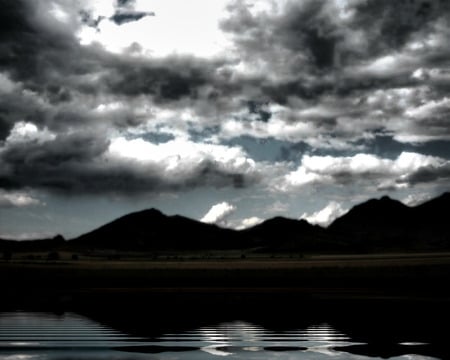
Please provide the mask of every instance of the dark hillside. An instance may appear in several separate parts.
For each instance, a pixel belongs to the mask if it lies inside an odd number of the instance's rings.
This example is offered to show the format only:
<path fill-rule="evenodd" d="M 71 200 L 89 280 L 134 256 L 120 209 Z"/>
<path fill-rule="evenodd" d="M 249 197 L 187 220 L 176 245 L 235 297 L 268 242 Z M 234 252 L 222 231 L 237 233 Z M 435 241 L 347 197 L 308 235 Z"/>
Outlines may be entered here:
<path fill-rule="evenodd" d="M 155 209 L 150 209 L 126 215 L 95 230 L 70 241 L 70 246 L 77 248 L 127 250 L 144 250 L 148 251 L 167 250 L 189 250 L 212 249 L 228 249 L 243 246 L 239 242 L 240 236 L 233 230 L 219 228 L 218 226 L 200 222 L 180 216 L 168 216 Z"/>
<path fill-rule="evenodd" d="M 261 251 L 293 251 L 297 252 L 308 251 L 319 251 L 326 248 L 330 250 L 335 250 L 339 245 L 330 240 L 325 230 L 321 227 L 316 225 L 312 225 L 305 220 L 298 220 L 281 217 L 275 217 L 244 231 L 245 236 L 249 238 L 252 244 L 261 248 Z"/>
<path fill-rule="evenodd" d="M 155 209 L 144 210 L 126 215 L 70 241 L 66 241 L 61 237 L 31 241 L 22 241 L 0 240 L 0 251 L 6 252 L 25 251 L 52 251 L 59 248 L 71 251 L 108 250 L 116 251 L 147 252 L 169 251 L 174 253 L 178 252 L 212 250 L 237 250 L 254 251 L 262 253 L 301 253 L 305 252 L 318 253 L 370 253 L 400 251 L 431 251 L 450 250 L 450 231 L 447 214 L 450 207 L 450 192 L 415 207 L 409 207 L 398 201 L 385 197 L 369 200 L 353 207 L 348 213 L 337 219 L 326 229 L 316 225 L 311 225 L 307 221 L 276 217 L 248 229 L 238 231 L 204 223 L 178 215 L 168 216 Z"/>

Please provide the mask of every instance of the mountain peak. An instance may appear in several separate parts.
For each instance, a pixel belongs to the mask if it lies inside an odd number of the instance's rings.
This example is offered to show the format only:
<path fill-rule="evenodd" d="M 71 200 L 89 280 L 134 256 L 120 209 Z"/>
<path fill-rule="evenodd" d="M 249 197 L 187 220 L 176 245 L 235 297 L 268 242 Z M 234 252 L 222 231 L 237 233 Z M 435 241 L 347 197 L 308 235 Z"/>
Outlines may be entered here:
<path fill-rule="evenodd" d="M 164 214 L 159 210 L 155 208 L 149 208 L 151 209 L 147 209 L 135 212 L 125 215 L 118 219 L 117 220 L 121 221 L 130 219 L 139 220 L 146 220 L 155 218 L 159 218 L 166 217 L 166 215 Z"/>
<path fill-rule="evenodd" d="M 400 207 L 407 207 L 406 205 L 399 201 L 395 199 L 393 199 L 386 195 L 385 195 L 378 199 L 371 199 L 367 201 L 355 206 L 354 208 L 369 207 L 389 207 L 393 206 Z"/>
<path fill-rule="evenodd" d="M 150 215 L 155 215 L 157 216 L 164 215 L 161 211 L 155 208 L 149 208 L 151 209 L 144 210 L 144 212 Z"/>
<path fill-rule="evenodd" d="M 364 227 L 377 228 L 381 226 L 395 226 L 396 224 L 401 222 L 408 216 L 410 208 L 401 202 L 386 196 L 384 196 L 378 199 L 371 199 L 355 206 L 349 211 L 341 217 L 336 219 L 329 227 L 331 229 L 337 229 L 341 230 L 350 228 L 355 229 L 363 229 Z"/>
<path fill-rule="evenodd" d="M 151 208 L 126 215 L 66 243 L 60 235 L 51 240 L 34 242 L 14 242 L 2 241 L 0 247 L 10 249 L 14 246 L 30 246 L 26 249 L 47 249 L 63 246 L 67 249 L 107 249 L 119 251 L 190 251 L 243 249 L 261 252 L 284 251 L 311 251 L 315 252 L 342 251 L 377 251 L 385 249 L 450 249 L 450 236 L 448 228 L 448 209 L 450 205 L 450 192 L 445 193 L 416 207 L 409 207 L 398 201 L 387 196 L 369 200 L 353 207 L 349 212 L 337 219 L 326 229 L 306 221 L 278 216 L 267 220 L 253 227 L 240 231 L 221 228 L 215 225 L 207 224 L 179 215 L 167 216 L 157 209 Z"/>
<path fill-rule="evenodd" d="M 392 199 L 387 195 L 385 195 L 383 196 L 378 200 L 385 202 L 392 201 L 396 201 Z"/>

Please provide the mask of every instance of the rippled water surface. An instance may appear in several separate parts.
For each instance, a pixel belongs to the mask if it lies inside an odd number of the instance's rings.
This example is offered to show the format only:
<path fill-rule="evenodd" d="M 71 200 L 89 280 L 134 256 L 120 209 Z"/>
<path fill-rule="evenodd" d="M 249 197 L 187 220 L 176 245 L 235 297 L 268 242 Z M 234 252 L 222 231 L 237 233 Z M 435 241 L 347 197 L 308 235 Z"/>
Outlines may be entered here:
<path fill-rule="evenodd" d="M 10 360 L 41 359 L 162 359 L 207 359 L 226 356 L 230 358 L 243 359 L 380 359 L 377 355 L 369 355 L 371 351 L 376 353 L 377 345 L 355 340 L 343 331 L 327 323 L 318 323 L 306 327 L 270 330 L 259 325 L 243 321 L 231 321 L 174 332 L 166 332 L 156 336 L 130 335 L 121 330 L 75 313 L 66 313 L 59 315 L 48 313 L 18 312 L 0 313 L 0 359 Z M 389 345 L 394 356 L 383 356 L 383 358 L 416 360 L 433 359 L 438 358 L 424 355 L 430 344 L 407 340 Z M 150 322 L 147 327 L 153 327 Z"/>

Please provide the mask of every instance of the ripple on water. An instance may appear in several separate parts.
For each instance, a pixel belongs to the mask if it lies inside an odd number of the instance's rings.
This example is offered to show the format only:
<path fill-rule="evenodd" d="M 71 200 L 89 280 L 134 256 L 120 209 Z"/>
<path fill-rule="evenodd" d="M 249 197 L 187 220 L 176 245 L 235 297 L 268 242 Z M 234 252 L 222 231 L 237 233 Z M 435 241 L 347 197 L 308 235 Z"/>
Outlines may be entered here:
<path fill-rule="evenodd" d="M 238 359 L 272 359 L 275 355 L 279 359 L 371 359 L 376 357 L 376 350 L 373 345 L 352 341 L 351 337 L 328 324 L 318 324 L 305 328 L 274 331 L 255 324 L 240 321 L 221 323 L 214 326 L 207 326 L 180 332 L 170 332 L 155 338 L 133 336 L 74 313 L 66 313 L 61 316 L 47 313 L 13 312 L 0 314 L 0 360 L 55 360 L 63 358 L 92 359 L 149 359 L 147 354 L 158 354 L 158 359 L 172 359 L 177 358 L 198 359 L 221 356 L 228 356 Z M 401 355 L 413 354 L 416 350 L 426 349 L 427 343 L 405 341 L 394 345 L 389 349 Z M 422 356 L 408 355 L 408 359 L 434 359 Z"/>

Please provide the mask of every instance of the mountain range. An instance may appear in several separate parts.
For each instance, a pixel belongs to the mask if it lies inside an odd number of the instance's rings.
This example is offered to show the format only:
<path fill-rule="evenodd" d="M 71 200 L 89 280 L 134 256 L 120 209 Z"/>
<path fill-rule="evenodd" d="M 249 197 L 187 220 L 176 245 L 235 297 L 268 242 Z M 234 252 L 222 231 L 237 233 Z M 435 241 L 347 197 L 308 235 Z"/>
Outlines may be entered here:
<path fill-rule="evenodd" d="M 241 231 L 222 228 L 216 225 L 204 223 L 178 215 L 168 216 L 155 209 L 151 209 L 133 213 L 124 216 L 76 238 L 66 241 L 60 236 L 50 239 L 27 241 L 0 240 L 0 251 L 36 251 L 48 249 L 54 250 L 63 249 L 74 251 L 112 250 L 116 251 L 169 252 L 174 253 L 190 251 L 237 250 L 262 253 L 301 253 L 305 252 L 324 253 L 367 253 L 389 251 L 429 251 L 450 250 L 450 227 L 446 210 L 450 208 L 450 193 L 445 193 L 440 196 L 414 207 L 409 207 L 398 201 L 385 196 L 379 199 L 372 199 L 357 205 L 326 228 L 311 224 L 304 220 L 297 220 L 280 217 L 269 219 L 256 226 Z"/>

